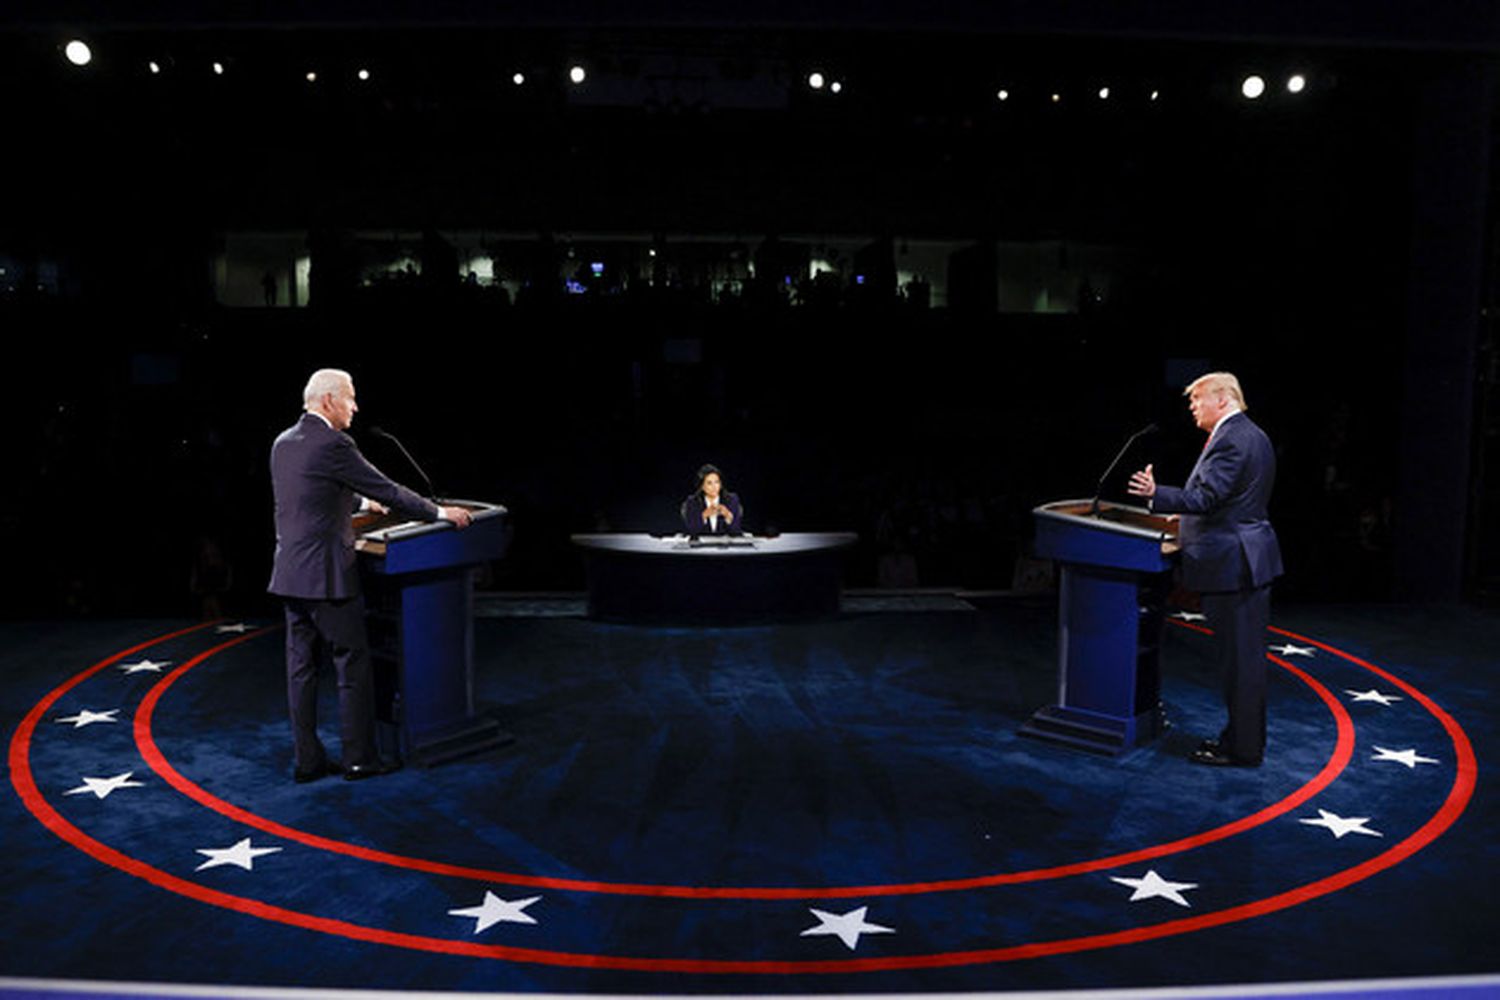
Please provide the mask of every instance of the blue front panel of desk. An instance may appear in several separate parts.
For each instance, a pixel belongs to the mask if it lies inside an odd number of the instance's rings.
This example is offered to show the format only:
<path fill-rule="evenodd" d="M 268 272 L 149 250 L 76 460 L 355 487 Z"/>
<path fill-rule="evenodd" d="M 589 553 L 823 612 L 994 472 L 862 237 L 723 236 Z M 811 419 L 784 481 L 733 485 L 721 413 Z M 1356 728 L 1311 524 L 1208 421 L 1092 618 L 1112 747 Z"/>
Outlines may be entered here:
<path fill-rule="evenodd" d="M 1128 728 L 1127 742 L 1133 742 L 1136 708 L 1138 647 L 1140 624 L 1140 595 L 1136 573 L 1085 566 L 1063 566 L 1060 584 L 1060 705 L 1113 719 Z"/>
<path fill-rule="evenodd" d="M 407 737 L 417 746 L 462 724 L 472 716 L 471 670 L 473 634 L 469 570 L 465 568 L 425 578 L 417 577 L 404 581 L 401 589 L 402 643 L 402 715 Z"/>

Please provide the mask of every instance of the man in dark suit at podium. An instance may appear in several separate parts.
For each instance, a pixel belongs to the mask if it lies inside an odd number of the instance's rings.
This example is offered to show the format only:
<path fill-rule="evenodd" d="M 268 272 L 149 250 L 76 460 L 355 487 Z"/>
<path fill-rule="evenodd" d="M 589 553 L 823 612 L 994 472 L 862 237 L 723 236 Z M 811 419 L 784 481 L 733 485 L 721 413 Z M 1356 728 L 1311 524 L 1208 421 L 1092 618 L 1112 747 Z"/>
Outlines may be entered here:
<path fill-rule="evenodd" d="M 274 440 L 270 460 L 277 541 L 269 592 L 283 598 L 285 606 L 288 701 L 294 740 L 294 780 L 300 783 L 342 772 L 348 781 L 381 774 L 393 769 L 379 760 L 373 738 L 374 702 L 370 660 L 352 521 L 357 496 L 412 519 L 428 521 L 447 519 L 462 528 L 471 522 L 467 509 L 441 506 L 390 480 L 363 457 L 347 431 L 357 410 L 353 380 L 344 370 L 324 369 L 313 373 L 305 388 L 303 417 Z M 315 650 L 319 639 L 328 647 L 337 676 L 341 725 L 341 768 L 329 759 L 316 731 L 317 675 Z"/>
<path fill-rule="evenodd" d="M 1266 735 L 1266 694 L 1265 631 L 1269 621 L 1270 585 L 1283 571 L 1279 542 L 1266 512 L 1275 477 L 1275 453 L 1267 435 L 1245 415 L 1246 403 L 1237 377 L 1224 371 L 1198 377 L 1186 390 L 1195 424 L 1210 435 L 1183 488 L 1157 485 L 1152 465 L 1132 475 L 1129 492 L 1148 499 L 1154 513 L 1179 513 L 1184 587 L 1201 592 L 1204 611 L 1217 636 L 1228 721 L 1219 738 L 1205 741 L 1190 757 L 1195 762 L 1213 765 L 1258 766 L 1263 759 Z"/>

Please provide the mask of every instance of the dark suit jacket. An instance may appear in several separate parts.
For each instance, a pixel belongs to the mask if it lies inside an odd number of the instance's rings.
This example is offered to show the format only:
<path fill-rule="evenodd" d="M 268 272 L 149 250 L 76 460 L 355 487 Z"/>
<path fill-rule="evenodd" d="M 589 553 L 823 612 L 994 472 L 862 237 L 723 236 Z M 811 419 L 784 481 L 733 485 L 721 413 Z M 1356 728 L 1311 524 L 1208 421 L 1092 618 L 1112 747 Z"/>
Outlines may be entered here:
<path fill-rule="evenodd" d="M 280 596 L 310 599 L 343 599 L 360 593 L 352 521 L 357 495 L 374 499 L 407 518 L 430 521 L 440 517 L 437 505 L 389 479 L 364 458 L 349 435 L 333 429 L 316 414 L 304 413 L 300 420 L 277 437 L 271 449 L 270 464 L 275 506 L 276 547 L 269 592 Z"/>
<path fill-rule="evenodd" d="M 743 533 L 741 504 L 737 495 L 731 492 L 723 492 L 720 497 L 721 504 L 729 509 L 733 517 L 733 525 L 727 525 L 720 519 L 716 531 L 709 522 L 703 520 L 702 515 L 707 506 L 707 501 L 701 493 L 695 492 L 687 497 L 680 506 L 680 514 L 685 532 L 691 535 L 737 535 Z"/>
<path fill-rule="evenodd" d="M 1179 532 L 1183 556 L 1183 585 L 1199 592 L 1231 591 L 1263 586 L 1284 572 L 1278 540 L 1266 513 L 1274 482 L 1276 462 L 1272 445 L 1265 433 L 1242 412 L 1224 419 L 1182 488 L 1158 485 L 1150 507 L 1155 512 L 1182 514 Z"/>

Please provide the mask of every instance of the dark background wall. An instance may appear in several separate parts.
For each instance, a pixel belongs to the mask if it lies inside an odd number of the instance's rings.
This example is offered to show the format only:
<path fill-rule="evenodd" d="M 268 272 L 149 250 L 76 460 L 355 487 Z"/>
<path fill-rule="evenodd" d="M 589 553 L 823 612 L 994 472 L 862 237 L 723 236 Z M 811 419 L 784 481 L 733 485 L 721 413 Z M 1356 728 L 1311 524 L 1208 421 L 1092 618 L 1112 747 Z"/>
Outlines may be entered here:
<path fill-rule="evenodd" d="M 335 5 L 298 13 L 260 6 L 254 19 L 112 12 L 73 26 L 19 7 L 0 39 L 7 107 L 0 326 L 11 360 L 3 413 L 12 435 L 0 524 L 13 541 L 5 614 L 192 612 L 189 572 L 210 538 L 234 566 L 230 605 L 256 608 L 271 548 L 266 448 L 295 416 L 305 375 L 322 364 L 352 369 L 362 398 L 360 426 L 381 425 L 403 437 L 445 493 L 505 502 L 515 514 L 516 546 L 489 584 L 519 590 L 580 586 L 566 534 L 598 527 L 664 531 L 699 462 L 716 461 L 748 504 L 751 527 L 859 529 L 850 583 L 873 586 L 896 554 L 924 585 L 1008 587 L 1025 555 L 1033 504 L 1088 492 L 1126 434 L 1154 419 L 1165 429 L 1142 449 L 1164 476 L 1184 474 L 1198 443 L 1180 403 L 1181 384 L 1208 367 L 1235 369 L 1282 456 L 1275 518 L 1289 550 L 1288 598 L 1362 599 L 1479 597 L 1500 573 L 1494 536 L 1492 345 L 1495 14 L 1477 6 L 1436 7 L 1420 18 L 1377 4 L 1357 24 L 1271 3 L 1255 23 L 1184 7 L 948 7 L 934 13 L 635 10 L 629 22 L 585 5 L 540 15 L 454 5 L 361 22 Z M 751 255 L 772 236 L 799 232 L 859 237 L 882 275 L 904 237 L 956 241 L 945 309 L 924 308 L 887 282 L 793 288 L 752 281 L 726 295 L 683 279 L 687 237 L 731 233 Z M 457 269 L 427 268 L 420 282 L 361 284 L 356 232 L 457 229 L 536 233 L 531 287 L 514 301 L 461 286 Z M 1109 292 L 1060 314 L 999 312 L 997 244 L 1113 247 Z M 314 275 L 307 309 L 222 307 L 212 266 L 233 233 L 304 233 Z M 557 260 L 570 230 L 641 235 L 660 244 L 664 265 L 580 296 L 562 293 Z M 72 34 L 87 34 L 99 58 L 80 72 L 57 55 Z M 1264 72 L 1272 92 L 1252 104 L 1236 92 L 1248 70 Z M 837 99 L 804 86 L 811 67 L 847 83 Z M 376 463 L 411 481 L 400 457 L 360 437 Z M 1279 89 L 1290 71 L 1307 72 L 1310 89 L 1294 100 Z M 561 78 L 574 58 L 591 70 L 584 88 Z"/>

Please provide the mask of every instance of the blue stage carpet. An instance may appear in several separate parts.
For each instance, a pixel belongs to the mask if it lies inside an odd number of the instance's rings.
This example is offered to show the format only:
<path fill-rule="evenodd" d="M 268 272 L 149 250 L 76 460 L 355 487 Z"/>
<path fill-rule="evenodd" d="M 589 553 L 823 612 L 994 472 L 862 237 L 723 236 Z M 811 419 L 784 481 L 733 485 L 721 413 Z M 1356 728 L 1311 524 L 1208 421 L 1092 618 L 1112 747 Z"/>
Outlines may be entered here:
<path fill-rule="evenodd" d="M 1495 897 L 1497 794 L 1488 770 L 1500 732 L 1495 675 L 1500 616 L 1472 610 L 1375 607 L 1279 609 L 1273 617 L 1270 749 L 1262 769 L 1201 769 L 1183 757 L 1220 722 L 1207 638 L 1187 626 L 1168 628 L 1164 691 L 1173 727 L 1160 742 L 1111 761 L 1019 738 L 1026 715 L 1054 698 L 1055 612 L 1044 603 L 936 604 L 923 611 L 866 610 L 816 624 L 705 629 L 605 626 L 570 614 L 498 615 L 478 621 L 479 699 L 517 738 L 502 751 L 366 782 L 291 783 L 279 630 L 234 632 L 167 621 L 0 625 L 11 795 L 5 796 L 1 977 L 454 991 L 770 994 L 1037 990 L 1227 984 L 1267 984 L 1500 973 Z M 324 709 L 326 743 L 338 746 L 330 682 Z"/>

